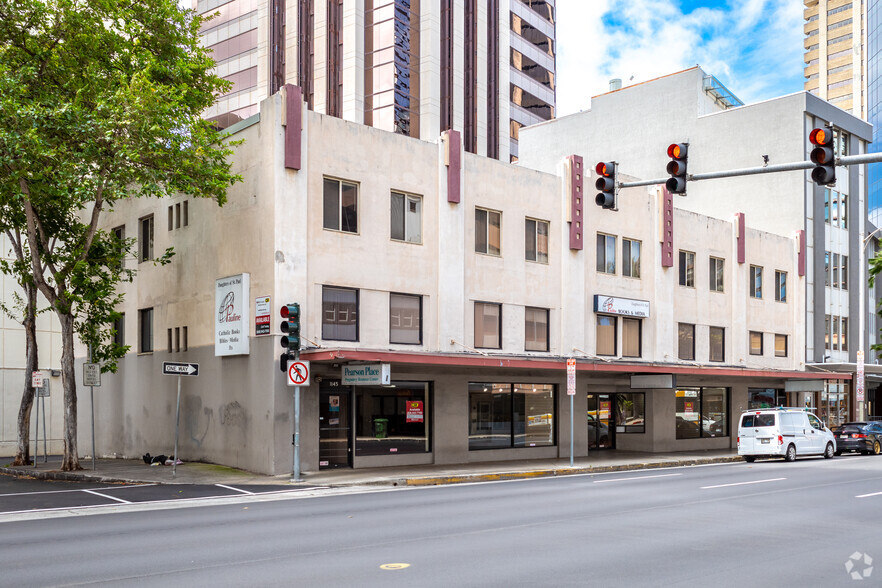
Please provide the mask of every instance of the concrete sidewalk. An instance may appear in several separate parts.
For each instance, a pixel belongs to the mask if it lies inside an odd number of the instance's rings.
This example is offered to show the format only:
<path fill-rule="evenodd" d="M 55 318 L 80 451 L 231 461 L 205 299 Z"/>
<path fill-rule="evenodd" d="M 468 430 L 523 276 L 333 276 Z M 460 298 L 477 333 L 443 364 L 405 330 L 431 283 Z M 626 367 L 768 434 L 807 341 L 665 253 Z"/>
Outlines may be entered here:
<path fill-rule="evenodd" d="M 547 460 L 527 460 L 447 465 L 428 465 L 359 469 L 340 469 L 303 472 L 301 483 L 292 482 L 290 473 L 277 476 L 262 475 L 223 466 L 196 462 L 179 464 L 174 478 L 172 466 L 149 466 L 141 460 L 119 459 L 98 459 L 93 472 L 90 459 L 81 459 L 83 470 L 75 472 L 60 472 L 61 456 L 50 456 L 48 463 L 44 463 L 41 455 L 36 466 L 11 467 L 11 458 L 0 458 L 0 473 L 43 479 L 110 483 L 265 485 L 352 486 L 363 485 L 417 486 L 597 473 L 742 461 L 735 450 L 720 450 L 661 454 L 612 450 L 592 452 L 589 456 L 575 459 L 574 466 L 570 467 L 568 458 Z"/>

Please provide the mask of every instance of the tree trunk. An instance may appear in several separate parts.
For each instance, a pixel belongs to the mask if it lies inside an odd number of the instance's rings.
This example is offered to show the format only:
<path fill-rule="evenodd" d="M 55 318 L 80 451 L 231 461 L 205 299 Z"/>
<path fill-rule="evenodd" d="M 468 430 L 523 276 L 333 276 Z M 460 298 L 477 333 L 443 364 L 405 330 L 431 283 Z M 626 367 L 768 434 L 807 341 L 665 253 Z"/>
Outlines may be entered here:
<path fill-rule="evenodd" d="M 36 321 L 37 293 L 36 286 L 27 283 L 24 287 L 27 299 L 24 319 L 22 323 L 26 337 L 26 364 L 24 374 L 24 388 L 18 416 L 18 432 L 17 449 L 13 464 L 14 466 L 30 465 L 29 443 L 30 427 L 30 417 L 35 395 L 34 389 L 31 385 L 31 374 L 38 369 L 38 352 L 36 336 Z M 37 451 L 35 446 L 35 460 Z"/>
<path fill-rule="evenodd" d="M 63 442 L 64 453 L 61 470 L 66 471 L 81 470 L 77 448 L 77 400 L 74 358 L 74 317 L 68 313 L 57 312 L 61 325 L 62 347 L 62 381 L 64 392 L 64 409 Z"/>

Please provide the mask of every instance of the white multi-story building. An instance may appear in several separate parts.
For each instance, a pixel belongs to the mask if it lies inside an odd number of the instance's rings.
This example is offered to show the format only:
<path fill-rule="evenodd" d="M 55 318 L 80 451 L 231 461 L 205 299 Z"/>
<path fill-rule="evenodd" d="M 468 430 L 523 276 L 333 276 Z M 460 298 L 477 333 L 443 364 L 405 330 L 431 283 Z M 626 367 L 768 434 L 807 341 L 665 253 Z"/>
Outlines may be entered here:
<path fill-rule="evenodd" d="M 203 26 L 203 43 L 213 51 L 218 74 L 234 84 L 205 114 L 223 128 L 258 112 L 258 103 L 286 83 L 301 86 L 308 109 L 424 140 L 435 140 L 444 129 L 460 130 L 465 150 L 505 161 L 516 159 L 519 128 L 555 117 L 555 0 L 382 0 L 318 2 L 314 0 L 193 0 L 199 14 L 218 14 Z"/>
<path fill-rule="evenodd" d="M 177 254 L 166 267 L 140 262 L 134 283 L 125 285 L 124 343 L 134 346 L 114 376 L 105 375 L 96 401 L 98 453 L 131 456 L 172 450 L 176 378 L 161 374 L 163 361 L 198 362 L 199 376 L 184 378 L 180 426 L 180 456 L 270 473 L 291 471 L 292 390 L 279 366 L 280 306 L 299 302 L 304 346 L 299 358 L 310 362 L 310 382 L 302 388 L 302 469 L 563 457 L 569 453 L 567 357 L 576 359 L 574 402 L 577 426 L 573 434 L 576 456 L 597 448 L 669 451 L 735 447 L 736 416 L 770 390 L 790 390 L 792 403 L 805 402 L 809 382 L 820 376 L 805 372 L 806 260 L 796 236 L 768 232 L 730 216 L 717 219 L 678 207 L 683 202 L 653 187 L 622 190 L 619 213 L 597 214 L 582 189 L 594 180 L 576 153 L 559 157 L 548 172 L 535 171 L 464 152 L 456 130 L 432 142 L 405 137 L 308 110 L 291 86 L 262 102 L 259 114 L 229 128 L 233 139 L 243 139 L 232 160 L 245 181 L 232 187 L 226 205 L 183 198 L 121 202 L 104 219 L 105 226 L 139 237 L 142 259 L 173 246 Z M 778 288 L 758 287 L 755 268 Z M 851 376 L 829 374 L 835 382 Z"/>

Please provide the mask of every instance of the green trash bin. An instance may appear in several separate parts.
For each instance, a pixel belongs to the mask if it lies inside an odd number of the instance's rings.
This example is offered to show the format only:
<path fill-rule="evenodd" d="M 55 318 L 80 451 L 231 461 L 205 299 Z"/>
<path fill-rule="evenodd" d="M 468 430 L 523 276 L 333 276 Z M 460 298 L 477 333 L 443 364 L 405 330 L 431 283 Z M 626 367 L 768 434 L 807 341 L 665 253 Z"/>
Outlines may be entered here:
<path fill-rule="evenodd" d="M 375 418 L 373 422 L 374 424 L 374 434 L 375 438 L 379 439 L 383 439 L 387 437 L 388 419 L 384 418 Z"/>

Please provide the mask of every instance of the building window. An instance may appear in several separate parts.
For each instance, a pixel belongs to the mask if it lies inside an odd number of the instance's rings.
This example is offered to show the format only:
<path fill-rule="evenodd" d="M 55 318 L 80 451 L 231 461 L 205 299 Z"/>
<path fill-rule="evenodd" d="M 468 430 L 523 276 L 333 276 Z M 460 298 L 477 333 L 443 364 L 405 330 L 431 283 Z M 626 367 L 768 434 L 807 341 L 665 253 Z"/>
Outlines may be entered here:
<path fill-rule="evenodd" d="M 498 256 L 501 254 L 501 212 L 477 208 L 475 210 L 475 252 L 480 253 Z"/>
<path fill-rule="evenodd" d="M 825 349 L 830 351 L 831 347 L 831 315 L 825 315 Z"/>
<path fill-rule="evenodd" d="M 187 351 L 188 349 L 188 327 L 183 325 L 182 330 L 182 351 Z"/>
<path fill-rule="evenodd" d="M 597 254 L 596 268 L 597 272 L 601 273 L 616 274 L 616 236 L 597 233 Z"/>
<path fill-rule="evenodd" d="M 840 351 L 848 351 L 848 318 L 842 316 L 841 321 L 840 346 Z"/>
<path fill-rule="evenodd" d="M 421 319 L 422 311 L 422 297 L 418 295 L 398 294 L 390 293 L 390 343 L 418 345 L 422 343 L 422 323 Z"/>
<path fill-rule="evenodd" d="M 844 255 L 840 255 L 840 285 L 841 289 L 846 290 L 848 289 L 848 256 Z"/>
<path fill-rule="evenodd" d="M 596 354 L 613 356 L 616 354 L 617 344 L 616 336 L 617 332 L 617 322 L 616 317 L 599 315 L 596 318 Z"/>
<path fill-rule="evenodd" d="M 787 335 L 775 334 L 775 357 L 787 357 Z"/>
<path fill-rule="evenodd" d="M 826 224 L 830 224 L 831 220 L 831 191 L 829 188 L 825 188 L 824 193 L 824 219 Z"/>
<path fill-rule="evenodd" d="M 830 271 L 830 258 L 831 256 L 829 251 L 825 251 L 825 286 L 831 286 Z"/>
<path fill-rule="evenodd" d="M 150 353 L 154 351 L 153 342 L 153 308 L 139 309 L 139 353 Z"/>
<path fill-rule="evenodd" d="M 777 406 L 785 406 L 786 402 L 786 392 L 782 389 L 770 389 L 748 388 L 748 409 L 762 409 L 773 408 Z"/>
<path fill-rule="evenodd" d="M 118 346 L 125 346 L 125 313 L 120 313 L 118 317 L 113 322 L 113 343 Z"/>
<path fill-rule="evenodd" d="M 324 178 L 323 187 L 323 228 L 331 230 L 354 233 L 358 232 L 357 206 L 358 202 L 358 189 L 356 184 L 334 179 Z"/>
<path fill-rule="evenodd" d="M 832 253 L 832 285 L 835 289 L 840 287 L 840 255 L 837 253 Z"/>
<path fill-rule="evenodd" d="M 396 192 L 391 192 L 391 240 L 404 241 L 417 244 L 421 243 L 421 221 L 422 197 Z"/>
<path fill-rule="evenodd" d="M 763 332 L 750 331 L 749 333 L 750 355 L 763 356 Z"/>
<path fill-rule="evenodd" d="M 709 361 L 714 362 L 725 362 L 725 329 L 722 327 L 709 327 Z"/>
<path fill-rule="evenodd" d="M 637 278 L 641 277 L 640 269 L 641 253 L 641 243 L 640 241 L 623 238 L 622 243 L 623 269 L 623 275 L 628 277 Z"/>
<path fill-rule="evenodd" d="M 355 455 L 360 456 L 425 453 L 431 452 L 430 437 L 430 385 L 425 382 L 415 382 L 393 381 L 391 387 L 369 386 L 355 386 Z"/>
<path fill-rule="evenodd" d="M 750 297 L 761 299 L 762 297 L 762 277 L 763 267 L 750 265 Z"/>
<path fill-rule="evenodd" d="M 501 349 L 501 313 L 502 305 L 497 303 L 475 302 L 474 311 L 474 343 L 476 348 L 480 348 Z"/>
<path fill-rule="evenodd" d="M 139 235 L 140 239 L 139 248 L 139 261 L 142 262 L 153 260 L 154 244 L 154 217 L 151 215 L 139 219 Z"/>
<path fill-rule="evenodd" d="M 549 222 L 537 220 L 527 218 L 525 222 L 525 258 L 529 261 L 534 261 L 548 264 L 548 250 Z"/>
<path fill-rule="evenodd" d="M 678 323 L 678 358 L 682 360 L 690 360 L 694 361 L 695 357 L 695 347 L 694 342 L 695 324 Z"/>
<path fill-rule="evenodd" d="M 710 291 L 720 292 L 724 292 L 724 260 L 720 258 L 710 257 L 709 260 L 709 287 Z"/>
<path fill-rule="evenodd" d="M 555 385 L 549 384 L 469 383 L 469 450 L 527 447 L 553 446 L 555 442 L 554 434 L 555 400 Z"/>
<path fill-rule="evenodd" d="M 679 285 L 687 287 L 694 287 L 694 269 L 695 255 L 693 252 L 683 251 L 679 251 Z"/>
<path fill-rule="evenodd" d="M 839 350 L 839 331 L 840 317 L 836 316 L 832 316 L 832 336 L 831 349 L 835 350 Z"/>
<path fill-rule="evenodd" d="M 614 407 L 615 411 L 615 417 L 616 433 L 645 433 L 645 393 L 618 393 L 614 395 L 615 401 Z"/>
<path fill-rule="evenodd" d="M 540 351 L 547 352 L 549 349 L 549 338 L 548 334 L 549 316 L 549 309 L 525 307 L 525 351 Z"/>
<path fill-rule="evenodd" d="M 676 400 L 676 439 L 684 439 L 723 437 L 728 436 L 728 388 L 685 388 L 675 390 Z"/>
<path fill-rule="evenodd" d="M 326 340 L 358 341 L 358 290 L 354 289 L 323 286 L 322 291 L 322 338 Z"/>
<path fill-rule="evenodd" d="M 786 288 L 787 276 L 787 272 L 775 270 L 775 300 L 781 302 L 786 302 L 787 298 Z"/>
<path fill-rule="evenodd" d="M 641 357 L 642 349 L 642 335 L 641 331 L 642 323 L 642 319 L 628 318 L 622 317 L 622 357 Z"/>
<path fill-rule="evenodd" d="M 172 328 L 168 328 L 167 331 L 167 349 L 168 353 L 172 353 L 173 351 L 173 341 Z"/>

